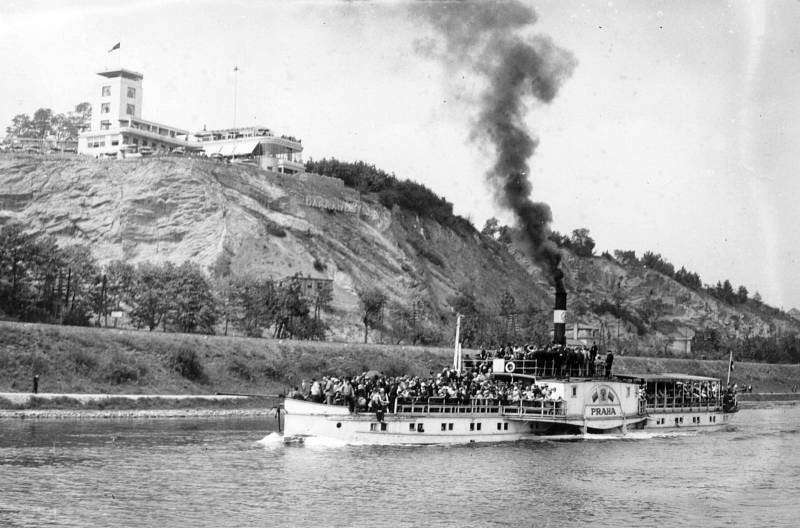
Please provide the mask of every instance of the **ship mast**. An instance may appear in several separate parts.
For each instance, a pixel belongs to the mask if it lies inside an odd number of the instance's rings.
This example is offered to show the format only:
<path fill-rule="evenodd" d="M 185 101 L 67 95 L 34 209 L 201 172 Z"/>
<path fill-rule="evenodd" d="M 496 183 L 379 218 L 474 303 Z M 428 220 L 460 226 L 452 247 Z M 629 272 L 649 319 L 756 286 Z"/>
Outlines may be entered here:
<path fill-rule="evenodd" d="M 457 371 L 461 371 L 462 358 L 461 357 L 460 332 L 460 328 L 461 314 L 457 314 L 455 336 L 454 353 L 453 368 Z"/>

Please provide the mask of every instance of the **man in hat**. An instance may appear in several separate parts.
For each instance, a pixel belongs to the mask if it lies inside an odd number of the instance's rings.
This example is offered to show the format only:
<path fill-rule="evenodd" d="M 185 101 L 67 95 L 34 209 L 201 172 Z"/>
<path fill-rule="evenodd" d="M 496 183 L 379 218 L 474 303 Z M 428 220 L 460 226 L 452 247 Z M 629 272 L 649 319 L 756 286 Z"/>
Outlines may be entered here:
<path fill-rule="evenodd" d="M 606 378 L 610 378 L 611 374 L 614 357 L 613 351 L 609 350 L 609 351 L 606 357 L 605 368 L 606 366 Z"/>

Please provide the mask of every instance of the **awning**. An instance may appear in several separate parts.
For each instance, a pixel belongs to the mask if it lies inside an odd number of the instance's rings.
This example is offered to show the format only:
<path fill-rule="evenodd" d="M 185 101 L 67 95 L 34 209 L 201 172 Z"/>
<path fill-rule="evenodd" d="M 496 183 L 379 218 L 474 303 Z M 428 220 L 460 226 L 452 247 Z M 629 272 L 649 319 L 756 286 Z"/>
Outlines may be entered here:
<path fill-rule="evenodd" d="M 259 143 L 259 140 L 250 140 L 248 141 L 240 141 L 235 144 L 235 149 L 233 155 L 237 156 L 252 155 L 254 150 L 256 149 Z"/>
<path fill-rule="evenodd" d="M 235 148 L 235 143 L 225 143 L 221 145 L 219 152 L 222 156 L 232 156 Z"/>
<path fill-rule="evenodd" d="M 207 145 L 202 145 L 202 147 L 204 151 L 207 156 L 211 156 L 212 154 L 216 154 L 219 152 L 220 146 L 219 144 L 209 144 Z"/>

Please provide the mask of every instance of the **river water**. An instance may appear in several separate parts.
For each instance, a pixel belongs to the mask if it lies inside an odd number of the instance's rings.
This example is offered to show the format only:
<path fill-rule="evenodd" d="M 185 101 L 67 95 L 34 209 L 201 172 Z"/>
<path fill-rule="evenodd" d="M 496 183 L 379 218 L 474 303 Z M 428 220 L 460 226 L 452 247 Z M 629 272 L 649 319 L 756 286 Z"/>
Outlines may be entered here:
<path fill-rule="evenodd" d="M 532 441 L 487 445 L 407 447 L 340 446 L 319 442 L 286 447 L 276 439 L 273 419 L 109 420 L 58 421 L 0 420 L 0 527 L 70 526 L 79 527 L 434 526 L 596 526 L 797 526 L 800 520 L 800 405 L 778 405 L 766 408 L 742 410 L 726 431 L 656 435 L 639 432 L 623 439 L 603 437 L 574 441 Z"/>

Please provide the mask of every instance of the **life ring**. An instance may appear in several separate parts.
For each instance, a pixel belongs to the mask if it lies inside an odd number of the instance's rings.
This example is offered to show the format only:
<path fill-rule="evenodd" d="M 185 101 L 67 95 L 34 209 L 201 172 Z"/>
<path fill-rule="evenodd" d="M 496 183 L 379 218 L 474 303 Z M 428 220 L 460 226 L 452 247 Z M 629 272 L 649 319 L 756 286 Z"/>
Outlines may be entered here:
<path fill-rule="evenodd" d="M 506 363 L 504 368 L 506 373 L 513 373 L 515 370 L 515 363 L 510 361 Z"/>

